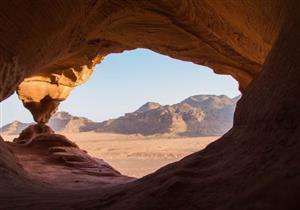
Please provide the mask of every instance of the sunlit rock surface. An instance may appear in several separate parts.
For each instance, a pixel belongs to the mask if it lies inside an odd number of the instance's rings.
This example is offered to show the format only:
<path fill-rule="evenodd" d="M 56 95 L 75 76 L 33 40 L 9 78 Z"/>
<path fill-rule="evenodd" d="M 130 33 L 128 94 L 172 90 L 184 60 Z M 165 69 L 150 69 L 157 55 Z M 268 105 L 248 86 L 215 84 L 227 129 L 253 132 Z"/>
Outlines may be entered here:
<path fill-rule="evenodd" d="M 65 69 L 61 69 L 28 77 L 18 86 L 17 93 L 20 99 L 23 103 L 26 108 L 31 112 L 33 116 L 35 121 L 39 123 L 47 123 L 50 118 L 56 111 L 61 101 L 65 100 L 69 95 L 72 89 L 88 80 L 93 71 L 94 66 L 101 61 L 101 57 L 97 57 L 87 65 L 81 66 L 76 68 L 74 67 L 70 67 Z"/>
<path fill-rule="evenodd" d="M 85 185 L 72 190 L 55 188 L 55 181 L 39 179 L 22 166 L 21 150 L 29 148 L 18 145 L 14 146 L 0 139 L 0 187 L 1 209 L 100 209 L 111 210 L 128 209 L 132 210 L 173 209 L 236 210 L 265 209 L 279 210 L 288 209 L 300 209 L 300 179 L 299 175 L 300 149 L 300 132 L 299 128 L 300 116 L 299 104 L 300 78 L 300 16 L 300 2 L 295 0 L 237 1 L 200 1 L 196 0 L 164 1 L 81 1 L 0 1 L 0 73 L 1 84 L 0 95 L 2 100 L 11 95 L 25 78 L 35 77 L 40 74 L 55 72 L 74 67 L 87 65 L 98 56 L 102 57 L 110 53 L 142 47 L 179 59 L 210 66 L 218 73 L 230 74 L 238 80 L 243 93 L 236 110 L 233 128 L 221 138 L 203 150 L 165 167 L 139 180 L 103 188 L 101 184 L 95 184 L 93 190 Z M 47 121 L 43 109 L 37 109 L 36 121 Z M 35 168 L 45 169 L 49 166 L 47 161 Z M 84 173 L 81 179 L 90 178 L 94 175 Z M 51 113 L 53 108 L 45 109 L 45 113 Z M 36 158 L 29 155 L 29 160 Z M 43 157 L 48 159 L 49 153 Z M 22 158 L 28 157 L 28 152 Z M 62 170 L 56 167 L 54 171 Z"/>
<path fill-rule="evenodd" d="M 129 134 L 156 135 L 154 134 L 164 134 L 182 136 L 219 136 L 223 134 L 232 127 L 233 115 L 238 97 L 232 99 L 223 95 L 218 96 L 214 95 L 196 95 L 187 98 L 181 102 L 176 104 L 163 106 L 159 104 L 151 102 L 146 103 L 137 110 L 133 112 L 127 113 L 125 115 L 115 119 L 111 119 L 100 123 L 90 123 L 90 125 L 83 127 L 83 130 L 89 131 L 118 133 Z"/>

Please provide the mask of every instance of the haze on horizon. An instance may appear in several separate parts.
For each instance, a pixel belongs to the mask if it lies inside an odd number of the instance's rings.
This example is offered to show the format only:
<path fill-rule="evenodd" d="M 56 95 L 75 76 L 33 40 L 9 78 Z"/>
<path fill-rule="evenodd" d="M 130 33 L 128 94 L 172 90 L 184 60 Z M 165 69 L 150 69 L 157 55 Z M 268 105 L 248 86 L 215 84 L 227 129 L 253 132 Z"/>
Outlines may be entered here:
<path fill-rule="evenodd" d="M 126 113 L 134 111 L 144 104 L 149 101 L 157 102 L 163 105 L 177 103 L 190 96 L 202 94 L 219 95 L 226 95 L 232 98 L 239 95 L 238 84 L 231 76 L 215 74 L 210 68 L 183 61 L 178 60 L 144 49 L 138 49 L 131 51 L 126 51 L 122 53 L 108 55 L 101 64 L 97 65 L 91 78 L 84 84 L 75 88 L 68 99 L 62 102 L 58 111 L 66 111 L 76 116 L 83 116 L 95 121 L 101 121 L 118 117 Z M 32 117 L 28 110 L 24 108 L 20 100 L 18 101 L 16 93 L 0 104 L 1 112 L 1 127 L 6 124 L 16 120 L 23 122 L 33 122 Z"/>

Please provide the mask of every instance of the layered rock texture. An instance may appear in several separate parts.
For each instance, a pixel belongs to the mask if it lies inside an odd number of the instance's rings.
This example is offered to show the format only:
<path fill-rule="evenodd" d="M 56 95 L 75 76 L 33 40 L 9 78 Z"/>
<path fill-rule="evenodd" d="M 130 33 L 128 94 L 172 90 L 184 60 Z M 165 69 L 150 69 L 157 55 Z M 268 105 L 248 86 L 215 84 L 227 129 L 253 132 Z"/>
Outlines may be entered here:
<path fill-rule="evenodd" d="M 66 67 L 66 69 L 60 69 L 57 72 L 56 70 L 46 73 L 39 74 L 25 78 L 22 82 L 18 87 L 17 92 L 19 98 L 23 103 L 26 108 L 31 112 L 33 116 L 35 121 L 39 123 L 47 123 L 50 118 L 56 111 L 61 101 L 65 100 L 69 95 L 72 89 L 86 81 L 92 73 L 95 64 L 99 63 L 101 59 L 98 57 L 97 57 L 89 63 L 89 64 L 77 67 Z"/>
<path fill-rule="evenodd" d="M 9 148 L 14 151 L 14 154 L 26 171 L 30 172 L 30 176 L 45 183 L 51 184 L 55 188 L 63 187 L 65 189 L 75 189 L 84 186 L 87 188 L 92 188 L 94 184 L 100 184 L 102 187 L 131 181 L 134 179 L 122 175 L 102 160 L 90 157 L 87 152 L 80 149 L 76 144 L 69 140 L 64 136 L 59 134 L 55 134 L 51 128 L 43 124 L 35 124 L 29 126 L 21 132 L 18 138 L 15 138 L 13 142 L 8 144 Z"/>
<path fill-rule="evenodd" d="M 12 147 L 0 138 L 0 200 L 2 209 L 127 209 L 131 210 L 170 209 L 203 209 L 207 210 L 220 209 L 270 209 L 274 210 L 299 209 L 300 179 L 299 172 L 300 152 L 300 109 L 299 95 L 300 91 L 300 15 L 300 2 L 295 0 L 237 1 L 173 0 L 153 1 L 118 1 L 114 0 L 90 1 L 70 1 L 66 0 L 42 1 L 13 1 L 0 1 L 0 79 L 1 83 L 0 96 L 2 101 L 20 86 L 20 97 L 29 108 L 38 122 L 46 122 L 57 104 L 64 97 L 53 95 L 51 87 L 44 92 L 37 90 L 37 97 L 28 95 L 26 88 L 22 90 L 21 81 L 43 75 L 42 83 L 60 85 L 59 81 L 63 74 L 71 78 L 73 88 L 77 80 L 76 73 L 64 74 L 65 70 L 78 72 L 85 67 L 90 69 L 104 56 L 108 54 L 136 48 L 147 48 L 175 58 L 209 66 L 217 73 L 230 74 L 238 80 L 243 95 L 236 108 L 233 128 L 218 140 L 202 150 L 136 181 L 123 181 L 104 187 L 99 183 L 94 185 L 92 189 L 83 184 L 76 189 L 64 188 L 63 181 L 54 188 L 53 181 L 43 182 L 21 165 L 27 156 L 37 160 L 44 154 L 48 157 L 50 153 L 35 153 L 31 149 L 23 155 L 24 159 L 18 157 L 20 145 Z M 49 162 L 44 162 L 36 168 L 46 169 Z M 48 82 L 52 74 L 58 75 L 58 79 Z M 57 167 L 56 178 L 60 177 L 59 172 L 62 168 Z M 86 173 L 80 177 L 89 177 L 94 176 Z M 44 84 L 32 83 L 38 86 L 44 87 Z M 34 109 L 28 106 L 32 101 Z M 37 143 L 43 146 L 42 140 Z"/>

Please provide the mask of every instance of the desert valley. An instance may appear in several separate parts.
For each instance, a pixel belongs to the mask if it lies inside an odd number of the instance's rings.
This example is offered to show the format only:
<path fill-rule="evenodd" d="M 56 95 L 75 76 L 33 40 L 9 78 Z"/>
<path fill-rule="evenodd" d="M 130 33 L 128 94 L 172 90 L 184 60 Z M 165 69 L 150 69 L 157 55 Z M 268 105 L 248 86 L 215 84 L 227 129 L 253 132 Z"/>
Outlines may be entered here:
<path fill-rule="evenodd" d="M 139 178 L 151 173 L 168 164 L 179 160 L 186 156 L 204 148 L 210 143 L 216 140 L 219 136 L 193 137 L 180 137 L 156 135 L 150 136 L 117 134 L 107 133 L 83 132 L 79 133 L 61 133 L 78 145 L 82 149 L 88 152 L 90 156 L 102 159 L 122 174 L 127 176 Z M 5 140 L 10 141 L 17 137 L 17 135 L 1 135 Z"/>
<path fill-rule="evenodd" d="M 224 95 L 196 95 L 185 99 L 181 102 L 177 104 L 163 106 L 154 102 L 148 102 L 143 105 L 137 110 L 116 119 L 112 119 L 102 122 L 95 122 L 84 117 L 73 116 L 66 112 L 58 112 L 49 120 L 49 125 L 55 132 L 63 135 L 74 142 L 81 148 L 85 150 L 92 156 L 104 160 L 120 172 L 125 175 L 138 178 L 144 176 L 157 170 L 163 166 L 181 159 L 186 156 L 204 148 L 210 143 L 214 141 L 221 135 L 231 128 L 233 120 L 233 115 L 236 104 L 240 96 L 232 99 Z M 33 123 L 24 123 L 15 121 L 6 125 L 1 128 L 1 135 L 5 140 L 12 141 L 27 127 Z"/>

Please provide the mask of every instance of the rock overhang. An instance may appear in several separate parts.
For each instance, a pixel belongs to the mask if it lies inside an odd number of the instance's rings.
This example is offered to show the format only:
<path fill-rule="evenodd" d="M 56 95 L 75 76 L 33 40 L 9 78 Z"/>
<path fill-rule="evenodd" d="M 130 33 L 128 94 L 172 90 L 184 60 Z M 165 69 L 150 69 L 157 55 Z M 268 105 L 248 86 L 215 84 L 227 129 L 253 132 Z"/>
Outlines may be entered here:
<path fill-rule="evenodd" d="M 245 2 L 239 2 L 233 1 L 227 4 L 210 1 L 179 1 L 177 5 L 167 1 L 159 2 L 140 2 L 136 1 L 118 2 L 101 1 L 96 3 L 82 2 L 73 5 L 71 11 L 65 11 L 65 8 L 69 8 L 67 2 L 61 3 L 60 8 L 36 4 L 34 6 L 47 14 L 47 18 L 42 16 L 38 12 L 34 13 L 29 5 L 22 3 L 2 13 L 5 15 L 13 10 L 21 15 L 9 19 L 9 24 L 14 24 L 20 17 L 25 25 L 34 24 L 30 29 L 23 27 L 17 28 L 21 33 L 23 29 L 24 43 L 19 48 L 11 47 L 10 43 L 20 43 L 20 37 L 6 32 L 8 38 L 4 43 L 2 48 L 10 51 L 18 65 L 6 63 L 7 71 L 14 71 L 13 75 L 3 75 L 16 83 L 7 85 L 7 90 L 2 90 L 3 98 L 7 97 L 18 84 L 18 93 L 26 108 L 30 110 L 36 122 L 47 121 L 51 114 L 62 100 L 66 99 L 74 87 L 87 81 L 96 64 L 101 62 L 102 58 L 108 54 L 138 48 L 147 48 L 159 53 L 167 55 L 177 59 L 189 61 L 210 67 L 217 73 L 232 75 L 239 83 L 240 89 L 244 90 L 258 74 L 265 59 L 277 35 L 287 8 L 283 1 Z M 38 103 L 45 97 L 47 97 L 46 103 Z M 63 14 L 60 18 L 56 16 L 59 11 Z M 40 94 L 32 94 L 32 89 Z M 32 45 L 23 48 L 27 43 Z M 60 5 L 55 1 L 54 5 Z M 36 24 L 32 18 L 36 18 Z M 19 68 L 14 70 L 8 68 Z M 38 60 L 33 59 L 38 56 Z"/>
<path fill-rule="evenodd" d="M 203 150 L 166 167 L 134 183 L 116 189 L 104 191 L 98 190 L 87 192 L 88 198 L 82 199 L 83 195 L 68 195 L 71 201 L 59 201 L 59 198 L 52 198 L 54 202 L 49 202 L 49 208 L 63 209 L 68 207 L 110 209 L 166 209 L 170 208 L 189 209 L 193 208 L 212 209 L 251 209 L 254 205 L 271 209 L 297 209 L 299 202 L 293 198 L 300 193 L 299 180 L 299 130 L 297 126 L 299 119 L 299 100 L 295 99 L 299 91 L 299 36 L 299 2 L 294 0 L 284 1 L 192 1 L 185 1 L 97 1 L 81 1 L 72 4 L 68 1 L 34 2 L 1 2 L 0 10 L 3 15 L 0 19 L 2 30 L 0 42 L 1 86 L 1 100 L 10 95 L 24 79 L 43 73 L 61 72 L 66 69 L 87 65 L 97 56 L 102 57 L 110 53 L 137 48 L 146 48 L 175 58 L 209 66 L 217 73 L 229 74 L 238 80 L 244 94 L 237 106 L 233 128 L 223 137 Z M 5 144 L 0 141 L 1 159 L 4 171 L 13 183 L 17 180 L 22 187 L 24 182 L 22 169 L 18 167 L 12 153 L 7 150 Z M 47 195 L 47 190 L 41 188 L 45 195 L 41 194 L 39 199 L 26 195 L 29 200 L 42 203 Z M 18 186 L 6 184 L 4 189 L 12 189 L 15 193 Z M 67 81 L 74 76 L 62 74 Z M 9 208 L 15 205 L 5 203 L 3 206 Z M 44 108 L 36 108 L 43 111 L 38 115 L 44 116 Z M 46 82 L 51 77 L 45 76 Z M 32 190 L 27 184 L 25 188 Z"/>

